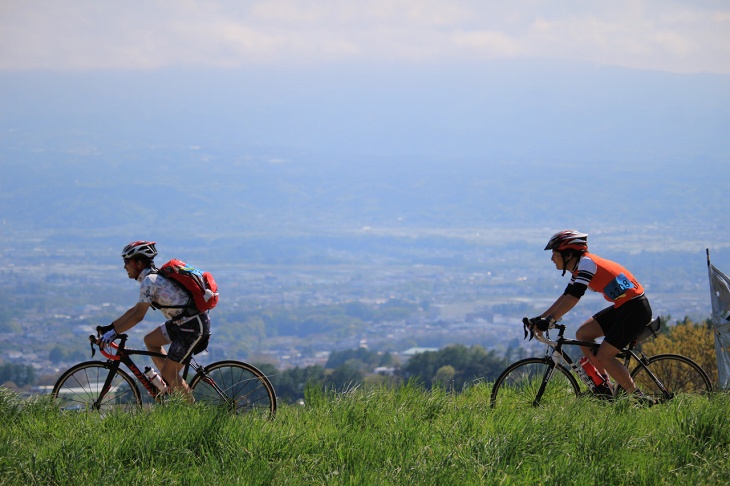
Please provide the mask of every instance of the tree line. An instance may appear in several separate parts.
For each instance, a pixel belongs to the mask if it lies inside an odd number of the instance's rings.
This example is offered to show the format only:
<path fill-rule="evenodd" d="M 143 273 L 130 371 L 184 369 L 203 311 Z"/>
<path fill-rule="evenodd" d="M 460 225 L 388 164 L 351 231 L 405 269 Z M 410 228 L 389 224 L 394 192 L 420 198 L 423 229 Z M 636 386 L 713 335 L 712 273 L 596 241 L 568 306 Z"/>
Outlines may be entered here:
<path fill-rule="evenodd" d="M 2 363 L 0 366 L 0 384 L 9 388 L 23 388 L 35 384 L 36 378 L 36 374 L 33 366 L 14 363 Z"/>
<path fill-rule="evenodd" d="M 480 346 L 469 346 L 454 344 L 436 351 L 427 351 L 414 355 L 404 365 L 389 353 L 377 352 L 363 348 L 333 352 L 324 366 L 315 365 L 306 367 L 297 367 L 282 371 L 269 364 L 259 364 L 260 369 L 270 377 L 280 400 L 292 403 L 303 400 L 305 389 L 309 386 L 316 386 L 326 390 L 345 391 L 358 387 L 386 386 L 391 387 L 401 386 L 413 379 L 427 389 L 438 387 L 459 391 L 470 384 L 482 381 L 493 381 L 512 359 L 500 354 L 493 350 L 488 351 Z M 516 353 L 507 353 L 513 357 Z"/>
<path fill-rule="evenodd" d="M 494 350 L 487 351 L 481 346 L 467 346 L 456 344 L 434 351 L 428 351 L 414 355 L 404 364 L 397 363 L 390 354 L 371 351 L 364 348 L 333 352 L 325 366 L 313 366 L 280 371 L 270 365 L 261 365 L 263 371 L 270 375 L 279 399 L 291 403 L 302 400 L 307 386 L 315 386 L 340 391 L 362 386 L 400 386 L 413 379 L 428 389 L 438 387 L 457 392 L 474 383 L 494 381 L 507 365 L 526 356 L 523 348 L 511 348 L 501 355 Z M 667 316 L 662 319 L 663 324 L 657 337 L 639 345 L 647 357 L 663 353 L 674 353 L 686 356 L 697 362 L 708 374 L 713 384 L 717 384 L 718 374 L 714 343 L 714 332 L 710 319 L 696 324 L 688 318 L 678 321 L 676 325 L 668 326 L 671 317 Z M 388 371 L 374 372 L 376 368 L 384 368 Z"/>

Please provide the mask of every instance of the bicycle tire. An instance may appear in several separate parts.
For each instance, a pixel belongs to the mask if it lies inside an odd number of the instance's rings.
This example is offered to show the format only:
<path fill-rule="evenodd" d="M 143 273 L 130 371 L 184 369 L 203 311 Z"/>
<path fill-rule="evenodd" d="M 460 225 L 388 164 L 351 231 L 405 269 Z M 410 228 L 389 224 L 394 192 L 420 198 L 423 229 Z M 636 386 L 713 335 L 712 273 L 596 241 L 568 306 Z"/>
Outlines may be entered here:
<path fill-rule="evenodd" d="M 98 403 L 105 382 L 111 370 L 110 365 L 104 362 L 96 361 L 90 361 L 77 364 L 63 373 L 54 385 L 52 396 L 57 402 L 61 411 L 98 411 L 107 412 L 119 410 L 124 411 L 137 410 L 142 407 L 142 399 L 138 388 L 134 380 L 126 372 L 117 368 L 109 389 L 104 396 L 102 402 Z"/>
<path fill-rule="evenodd" d="M 535 357 L 521 360 L 514 363 L 507 367 L 497 379 L 493 386 L 490 404 L 492 408 L 501 407 L 519 407 L 527 405 L 535 406 L 547 403 L 564 403 L 566 399 L 573 398 L 580 396 L 580 387 L 575 378 L 563 364 L 556 364 L 553 373 L 542 394 L 538 397 L 545 374 L 552 363 L 552 359 Z"/>
<path fill-rule="evenodd" d="M 276 398 L 273 386 L 264 374 L 254 366 L 243 362 L 232 360 L 226 360 L 213 363 L 205 367 L 202 372 L 198 372 L 189 384 L 196 402 L 225 407 L 237 413 L 254 413 L 273 418 L 276 411 Z M 221 396 L 215 388 L 207 381 L 208 377 L 213 380 L 222 391 L 226 397 Z"/>
<path fill-rule="evenodd" d="M 671 397 L 665 397 L 659 387 L 643 366 L 637 365 L 632 372 L 631 376 L 637 386 L 645 394 L 658 401 L 662 401 L 672 397 L 679 393 L 708 394 L 712 391 L 711 381 L 703 369 L 691 359 L 680 355 L 672 354 L 661 354 L 648 358 L 646 365 L 671 394 Z"/>

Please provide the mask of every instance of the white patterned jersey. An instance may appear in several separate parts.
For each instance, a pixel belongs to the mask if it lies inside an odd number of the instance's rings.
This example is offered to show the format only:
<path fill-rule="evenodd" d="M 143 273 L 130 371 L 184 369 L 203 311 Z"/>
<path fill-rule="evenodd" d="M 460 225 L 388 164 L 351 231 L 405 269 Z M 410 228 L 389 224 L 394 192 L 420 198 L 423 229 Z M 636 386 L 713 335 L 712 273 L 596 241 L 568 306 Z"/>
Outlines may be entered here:
<path fill-rule="evenodd" d="M 151 273 L 151 269 L 147 268 L 141 272 L 137 280 L 140 282 L 140 293 L 139 302 L 152 304 L 153 302 L 162 306 L 182 306 L 179 308 L 160 308 L 159 310 L 167 320 L 174 319 L 184 312 L 183 306 L 189 302 L 189 296 L 181 287 L 156 273 Z"/>

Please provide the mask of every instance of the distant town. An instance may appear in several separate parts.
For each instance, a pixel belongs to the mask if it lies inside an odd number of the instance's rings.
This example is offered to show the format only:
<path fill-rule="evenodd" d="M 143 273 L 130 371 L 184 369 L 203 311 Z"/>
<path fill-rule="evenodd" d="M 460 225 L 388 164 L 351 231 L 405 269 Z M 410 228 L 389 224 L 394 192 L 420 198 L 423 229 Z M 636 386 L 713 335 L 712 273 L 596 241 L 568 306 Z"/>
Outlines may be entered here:
<path fill-rule="evenodd" d="M 522 347 L 537 353 L 542 347 L 524 340 L 521 318 L 541 313 L 563 290 L 569 279 L 556 271 L 542 249 L 524 247 L 511 252 L 497 252 L 479 247 L 468 250 L 474 265 L 468 264 L 469 258 L 454 260 L 454 250 L 432 247 L 419 250 L 422 263 L 362 255 L 334 263 L 236 264 L 211 263 L 206 269 L 214 273 L 221 289 L 221 303 L 212 311 L 213 337 L 207 353 L 199 356 L 201 361 L 234 358 L 272 365 L 279 369 L 325 364 L 331 352 L 364 347 L 374 351 L 390 352 L 401 364 L 418 351 L 435 350 L 451 344 L 477 345 L 503 353 L 509 348 Z M 138 286 L 127 278 L 120 265 L 111 265 L 101 250 L 82 261 L 73 252 L 52 254 L 38 249 L 24 249 L 20 258 L 2 260 L 0 270 L 3 299 L 0 309 L 0 363 L 32 364 L 41 385 L 51 385 L 58 373 L 78 361 L 91 359 L 87 337 L 97 326 L 107 324 L 136 302 Z M 680 319 L 687 316 L 700 321 L 710 314 L 709 290 L 704 262 L 697 252 L 680 255 L 657 252 L 643 256 L 623 255 L 638 276 L 642 276 L 655 314 Z M 566 319 L 574 329 L 586 318 L 607 304 L 599 295 L 590 293 Z M 146 320 L 130 332 L 132 347 L 142 347 L 142 336 L 162 322 L 160 314 L 150 311 Z M 205 253 L 191 248 L 190 254 L 206 262 Z"/>

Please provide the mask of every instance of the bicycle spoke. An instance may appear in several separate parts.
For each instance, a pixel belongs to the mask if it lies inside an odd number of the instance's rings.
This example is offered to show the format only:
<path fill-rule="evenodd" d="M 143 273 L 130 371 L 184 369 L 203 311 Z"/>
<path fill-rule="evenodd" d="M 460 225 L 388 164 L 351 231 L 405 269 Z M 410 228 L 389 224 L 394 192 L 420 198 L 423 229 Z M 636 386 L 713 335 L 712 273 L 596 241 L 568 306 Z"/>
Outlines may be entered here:
<path fill-rule="evenodd" d="M 669 392 L 670 396 L 665 396 L 657 383 L 643 367 L 639 366 L 632 372 L 632 376 L 637 386 L 646 394 L 658 399 L 667 399 L 679 393 L 705 394 L 711 392 L 711 384 L 701 367 L 688 358 L 677 355 L 666 354 L 655 356 L 649 359 L 648 367 Z"/>
<path fill-rule="evenodd" d="M 88 411 L 92 410 L 109 411 L 119 409 L 128 410 L 137 408 L 142 404 L 135 384 L 129 376 L 118 370 L 111 379 L 108 390 L 104 391 L 104 386 L 110 371 L 100 362 L 86 362 L 73 367 L 63 374 L 54 387 L 53 396 L 57 401 L 61 410 L 68 411 Z"/>
<path fill-rule="evenodd" d="M 225 361 L 209 365 L 206 369 L 206 375 L 197 375 L 191 384 L 195 401 L 217 406 L 224 406 L 238 413 L 257 413 L 268 416 L 274 414 L 276 407 L 276 399 L 271 385 L 264 375 L 254 367 L 245 363 L 234 361 Z"/>
<path fill-rule="evenodd" d="M 556 366 L 549 381 L 543 390 L 541 396 L 538 396 L 546 373 L 550 367 L 544 360 L 537 358 L 530 358 L 513 364 L 505 370 L 495 383 L 492 392 L 492 407 L 511 407 L 555 403 L 559 403 L 577 396 L 579 391 L 578 386 L 569 374 L 562 368 Z"/>

